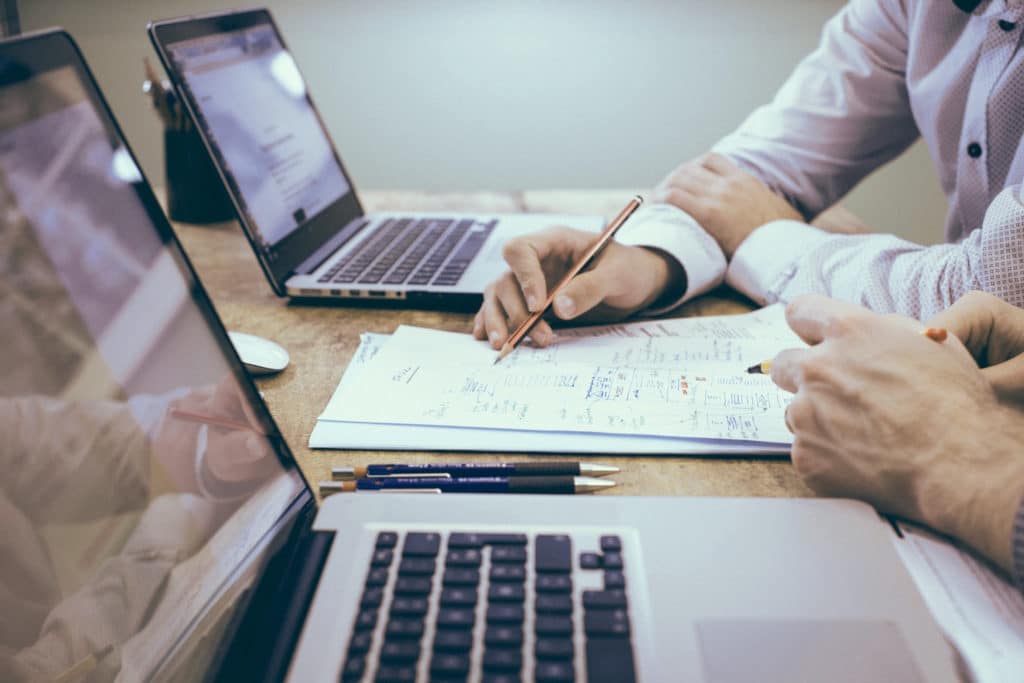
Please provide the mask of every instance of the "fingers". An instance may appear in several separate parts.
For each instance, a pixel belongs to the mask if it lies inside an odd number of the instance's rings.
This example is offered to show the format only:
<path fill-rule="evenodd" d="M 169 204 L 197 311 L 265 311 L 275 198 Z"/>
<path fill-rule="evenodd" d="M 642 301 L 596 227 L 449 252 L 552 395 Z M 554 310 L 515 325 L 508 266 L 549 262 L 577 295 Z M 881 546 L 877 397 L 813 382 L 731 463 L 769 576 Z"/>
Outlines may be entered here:
<path fill-rule="evenodd" d="M 1000 364 L 1024 352 L 1024 311 L 990 294 L 979 292 L 969 292 L 947 309 L 928 322 L 931 327 L 943 327 L 960 339 L 980 365 L 987 366 Z"/>
<path fill-rule="evenodd" d="M 525 307 L 532 313 L 542 308 L 548 295 L 547 282 L 543 266 L 545 260 L 554 257 L 560 257 L 567 262 L 565 268 L 569 267 L 576 256 L 588 248 L 595 238 L 593 233 L 561 227 L 557 227 L 508 241 L 503 248 L 503 255 L 522 292 Z"/>
<path fill-rule="evenodd" d="M 486 288 L 482 306 L 474 321 L 473 335 L 478 339 L 486 339 L 494 349 L 498 349 L 506 342 L 512 332 L 530 315 L 518 282 L 512 273 L 507 273 Z M 554 335 L 548 323 L 540 319 L 529 333 L 531 338 L 538 346 L 546 346 L 553 341 Z"/>
<path fill-rule="evenodd" d="M 793 393 L 798 391 L 802 374 L 800 370 L 802 360 L 809 352 L 805 349 L 787 349 L 776 355 L 772 362 L 770 375 L 773 382 L 784 390 Z"/>
<path fill-rule="evenodd" d="M 725 157 L 716 153 L 712 152 L 703 156 L 700 161 L 702 167 L 719 175 L 730 175 L 740 170 L 738 167 Z"/>
<path fill-rule="evenodd" d="M 1000 400 L 1018 404 L 1024 404 L 1024 355 L 1019 355 L 1009 360 L 989 367 L 982 370 L 983 375 L 993 388 Z"/>
<path fill-rule="evenodd" d="M 799 296 L 787 305 L 785 313 L 787 322 L 791 328 L 802 340 L 811 345 L 820 343 L 830 336 L 838 336 L 870 318 L 870 313 L 862 307 L 815 294 Z"/>

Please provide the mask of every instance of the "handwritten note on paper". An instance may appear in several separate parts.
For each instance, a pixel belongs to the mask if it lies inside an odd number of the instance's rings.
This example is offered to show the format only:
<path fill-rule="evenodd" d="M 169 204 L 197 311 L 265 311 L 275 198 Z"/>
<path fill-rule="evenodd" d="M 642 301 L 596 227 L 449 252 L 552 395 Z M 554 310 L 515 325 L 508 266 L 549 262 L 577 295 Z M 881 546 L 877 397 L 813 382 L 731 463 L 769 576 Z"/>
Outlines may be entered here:
<path fill-rule="evenodd" d="M 768 378 L 742 372 L 746 366 L 772 356 L 781 348 L 802 344 L 786 328 L 778 308 L 741 316 L 660 321 L 562 331 L 556 344 L 546 349 L 522 347 L 498 365 L 494 365 L 495 351 L 466 335 L 401 326 L 330 402 L 321 419 L 380 423 L 588 433 L 627 434 L 786 443 L 791 440 L 781 417 L 790 396 L 776 388 Z"/>

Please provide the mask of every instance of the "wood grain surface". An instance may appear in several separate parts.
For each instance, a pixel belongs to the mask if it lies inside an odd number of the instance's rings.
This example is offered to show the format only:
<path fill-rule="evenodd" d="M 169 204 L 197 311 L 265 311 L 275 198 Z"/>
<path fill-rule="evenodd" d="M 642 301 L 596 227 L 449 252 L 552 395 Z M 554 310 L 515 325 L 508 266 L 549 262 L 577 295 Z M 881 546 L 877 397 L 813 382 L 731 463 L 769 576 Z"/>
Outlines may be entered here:
<path fill-rule="evenodd" d="M 538 457 L 520 453 L 472 454 L 417 452 L 388 452 L 308 449 L 308 439 L 317 418 L 333 392 L 364 331 L 392 333 L 401 323 L 467 333 L 471 328 L 472 314 L 447 312 L 326 305 L 293 304 L 274 295 L 236 222 L 204 226 L 176 224 L 175 228 L 228 329 L 268 337 L 287 348 L 292 364 L 280 375 L 258 382 L 272 413 L 310 483 L 328 479 L 333 465 L 358 465 L 379 462 L 426 462 L 444 458 L 450 461 L 501 461 L 541 457 L 560 458 L 556 453 Z M 577 459 L 612 464 L 621 468 L 617 487 L 599 495 L 813 496 L 797 478 L 786 458 L 644 457 L 624 455 L 583 456 Z M 361 193 L 366 210 L 449 210 L 491 212 L 531 211 L 615 214 L 633 193 L 627 190 L 547 191 L 512 193 L 491 192 L 447 194 L 401 191 L 373 191 Z M 742 313 L 752 309 L 748 300 L 722 289 L 685 305 L 676 315 L 689 316 Z"/>

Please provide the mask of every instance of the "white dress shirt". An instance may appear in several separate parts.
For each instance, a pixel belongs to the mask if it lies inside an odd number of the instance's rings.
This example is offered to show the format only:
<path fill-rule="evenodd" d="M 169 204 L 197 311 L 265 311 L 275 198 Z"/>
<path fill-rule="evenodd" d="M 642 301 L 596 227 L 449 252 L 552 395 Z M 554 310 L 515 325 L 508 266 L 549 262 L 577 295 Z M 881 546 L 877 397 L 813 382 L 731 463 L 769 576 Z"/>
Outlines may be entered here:
<path fill-rule="evenodd" d="M 680 302 L 702 293 L 722 280 L 761 304 L 788 300 L 801 293 L 817 292 L 861 304 L 875 310 L 926 318 L 945 308 L 970 289 L 982 289 L 1024 307 L 1024 0 L 984 0 L 971 15 L 959 9 L 949 0 L 854 0 L 826 24 L 820 46 L 800 63 L 771 103 L 755 111 L 737 130 L 713 147 L 791 202 L 809 220 L 836 202 L 870 172 L 899 155 L 921 135 L 928 147 L 950 207 L 945 226 L 947 244 L 925 247 L 888 235 L 834 235 L 798 221 L 778 220 L 758 228 L 738 248 L 727 268 L 720 252 L 710 255 L 703 230 L 683 211 L 662 211 L 662 227 L 654 226 L 654 214 L 621 229 L 619 241 L 658 248 L 677 258 L 688 275 L 688 289 Z"/>

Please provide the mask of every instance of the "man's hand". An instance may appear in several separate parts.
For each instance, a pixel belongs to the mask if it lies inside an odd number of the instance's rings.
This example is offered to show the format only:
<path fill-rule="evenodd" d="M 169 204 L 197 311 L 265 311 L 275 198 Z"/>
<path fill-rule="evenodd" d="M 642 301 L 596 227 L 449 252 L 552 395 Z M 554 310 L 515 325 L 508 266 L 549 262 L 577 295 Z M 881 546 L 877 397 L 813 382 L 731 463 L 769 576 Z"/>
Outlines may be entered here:
<path fill-rule="evenodd" d="M 990 294 L 976 291 L 968 293 L 948 309 L 929 322 L 929 326 L 945 328 L 960 339 L 982 368 L 982 372 L 1002 401 L 1016 403 L 1024 406 L 1024 311 Z"/>
<path fill-rule="evenodd" d="M 203 456 L 205 466 L 218 481 L 230 484 L 261 481 L 281 470 L 268 440 L 260 433 L 259 421 L 251 412 L 233 376 L 227 375 L 218 385 L 194 391 L 172 403 L 154 443 L 154 453 L 182 491 L 198 491 L 196 459 L 197 436 L 200 428 L 194 422 L 174 417 L 173 408 L 184 411 L 252 427 L 248 429 L 227 428 L 212 423 L 208 426 L 206 450 Z"/>
<path fill-rule="evenodd" d="M 792 465 L 809 486 L 821 494 L 861 498 L 885 512 L 920 522 L 962 539 L 1009 571 L 1013 521 L 1024 494 L 1024 412 L 1000 402 L 994 390 L 959 340 L 952 336 L 940 344 L 920 334 L 921 324 L 896 316 L 878 316 L 856 306 L 813 295 L 796 299 L 787 309 L 787 319 L 793 330 L 813 348 L 780 352 L 772 366 L 772 379 L 781 387 L 796 394 L 787 411 L 787 423 L 794 433 Z"/>
<path fill-rule="evenodd" d="M 515 328 L 532 313 L 543 307 L 550 290 L 593 244 L 597 237 L 594 233 L 559 227 L 510 240 L 504 247 L 503 255 L 511 269 L 486 287 L 482 307 L 474 319 L 473 334 L 477 339 L 487 339 L 495 349 L 500 348 Z M 649 306 L 667 292 L 684 292 L 685 277 L 681 268 L 673 259 L 646 248 L 627 246 L 611 241 L 591 266 L 568 283 L 553 303 L 554 315 L 563 320 L 614 321 Z M 554 334 L 548 322 L 541 320 L 533 328 L 530 336 L 534 343 L 544 347 L 553 341 Z"/>
<path fill-rule="evenodd" d="M 805 220 L 794 208 L 755 177 L 740 169 L 722 155 L 708 153 L 692 161 L 682 164 L 659 184 L 652 196 L 653 201 L 673 204 L 690 214 L 719 244 L 727 258 L 731 258 L 740 244 L 758 227 L 777 219 Z"/>

